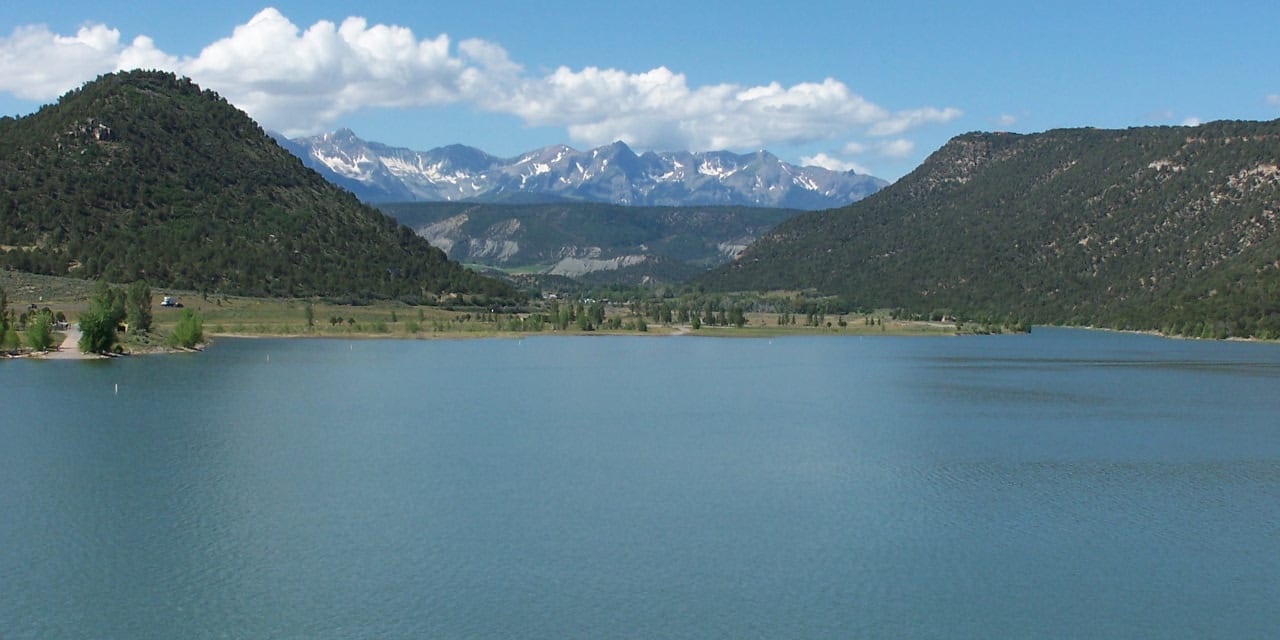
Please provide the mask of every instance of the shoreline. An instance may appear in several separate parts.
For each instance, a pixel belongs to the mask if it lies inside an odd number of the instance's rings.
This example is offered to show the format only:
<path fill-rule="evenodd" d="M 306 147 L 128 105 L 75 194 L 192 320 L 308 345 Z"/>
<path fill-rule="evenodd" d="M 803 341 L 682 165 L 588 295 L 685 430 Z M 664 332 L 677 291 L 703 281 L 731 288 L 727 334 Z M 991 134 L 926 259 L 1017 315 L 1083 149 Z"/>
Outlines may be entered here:
<path fill-rule="evenodd" d="M 1024 334 L 975 334 L 941 331 L 937 323 L 914 322 L 891 331 L 777 330 L 767 326 L 744 330 L 728 327 L 716 327 L 694 330 L 688 325 L 662 327 L 661 331 L 638 332 L 632 331 L 589 331 L 473 332 L 469 331 L 425 332 L 414 334 L 372 333 L 367 332 L 343 334 L 288 332 L 284 333 L 219 332 L 206 334 L 206 341 L 191 349 L 164 346 L 115 354 L 82 353 L 78 350 L 79 330 L 73 326 L 57 348 L 49 351 L 5 355 L 3 359 L 25 359 L 75 361 L 107 360 L 123 357 L 185 354 L 200 353 L 220 339 L 260 340 L 271 339 L 298 340 L 483 340 L 488 339 L 521 340 L 527 337 L 644 337 L 661 338 L 690 336 L 695 337 L 738 339 L 765 339 L 820 336 L 845 338 L 886 337 L 936 338 L 986 335 L 1028 335 Z M 1151 330 L 1126 330 L 1101 327 L 1046 325 L 1035 325 L 1040 328 L 1094 331 L 1109 333 L 1140 335 L 1173 340 L 1203 341 L 1207 339 L 1165 334 Z M 1228 338 L 1211 341 L 1268 344 L 1280 344 L 1280 341 L 1251 338 Z M 910 330 L 912 326 L 924 327 L 928 330 Z"/>
<path fill-rule="evenodd" d="M 109 357 L 101 354 L 85 353 L 80 351 L 78 346 L 82 333 L 78 326 L 72 325 L 66 329 L 64 339 L 55 350 L 28 354 L 27 357 L 49 360 L 89 360 L 104 359 Z"/>
<path fill-rule="evenodd" d="M 992 334 L 957 332 L 954 326 L 930 321 L 901 321 L 889 325 L 887 330 L 868 330 L 863 327 L 830 328 L 812 327 L 787 328 L 764 324 L 742 328 L 717 326 L 693 329 L 691 325 L 651 325 L 647 332 L 618 330 L 576 331 L 530 331 L 526 332 L 482 330 L 422 331 L 411 333 L 358 331 L 349 333 L 283 331 L 279 333 L 244 331 L 219 331 L 206 333 L 206 340 L 191 350 L 160 345 L 136 345 L 120 354 L 102 354 L 82 353 L 77 349 L 81 331 L 74 325 L 67 329 L 60 345 L 46 352 L 9 353 L 5 358 L 27 358 L 47 360 L 105 360 L 120 357 L 200 353 L 220 339 L 355 340 L 459 340 L 510 339 L 521 340 L 527 337 L 651 337 L 656 338 L 692 336 L 696 337 L 738 339 L 763 339 L 822 336 L 847 338 L 880 337 L 904 337 L 927 338 L 958 337 L 969 335 L 1016 335 L 1016 333 Z M 1186 336 L 1167 335 L 1155 330 L 1127 330 L 1102 327 L 1053 325 L 1036 325 L 1032 328 L 1069 329 L 1150 336 L 1163 339 L 1200 341 L 1205 339 Z M 1251 338 L 1228 338 L 1214 341 L 1268 344 L 1276 344 L 1280 341 Z"/>
<path fill-rule="evenodd" d="M 312 333 L 284 332 L 280 333 L 224 332 L 206 333 L 206 344 L 220 338 L 243 339 L 281 339 L 398 340 L 522 339 L 528 337 L 648 337 L 659 338 L 692 336 L 697 337 L 760 339 L 824 336 L 835 337 L 948 337 L 964 335 L 978 335 L 939 330 L 931 326 L 926 329 L 899 328 L 887 331 L 857 331 L 826 329 L 792 330 L 759 327 L 742 329 L 730 327 L 705 327 L 695 330 L 688 326 L 664 326 L 656 329 L 650 324 L 651 329 L 645 332 L 621 330 L 573 331 L 456 331 L 405 333 L 394 332 Z"/>

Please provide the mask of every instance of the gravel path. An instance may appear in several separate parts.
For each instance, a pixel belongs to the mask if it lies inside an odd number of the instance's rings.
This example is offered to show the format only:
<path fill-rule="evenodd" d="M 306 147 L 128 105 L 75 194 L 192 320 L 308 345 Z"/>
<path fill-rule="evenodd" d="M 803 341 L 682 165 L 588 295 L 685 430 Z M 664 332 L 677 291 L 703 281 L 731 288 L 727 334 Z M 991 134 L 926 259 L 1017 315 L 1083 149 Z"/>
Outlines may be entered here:
<path fill-rule="evenodd" d="M 91 359 L 101 357 L 93 354 L 89 354 L 81 353 L 78 348 L 78 344 L 82 333 L 77 325 L 71 325 L 66 331 L 66 337 L 56 351 L 51 351 L 44 355 L 44 359 L 72 360 Z"/>

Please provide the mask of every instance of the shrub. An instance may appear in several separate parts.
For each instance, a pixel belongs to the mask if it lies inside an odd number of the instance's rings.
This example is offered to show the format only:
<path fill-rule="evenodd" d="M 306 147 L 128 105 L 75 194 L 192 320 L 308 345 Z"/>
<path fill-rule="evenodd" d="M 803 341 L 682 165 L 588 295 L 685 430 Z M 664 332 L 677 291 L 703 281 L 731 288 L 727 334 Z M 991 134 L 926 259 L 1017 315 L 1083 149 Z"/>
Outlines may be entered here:
<path fill-rule="evenodd" d="M 202 321 L 199 316 L 189 309 L 184 309 L 173 331 L 168 338 L 168 342 L 171 347 L 192 348 L 203 342 L 203 332 Z"/>
<path fill-rule="evenodd" d="M 53 346 L 52 321 L 52 316 L 48 313 L 41 312 L 36 314 L 28 322 L 26 330 L 26 342 L 33 351 L 46 351 Z"/>
<path fill-rule="evenodd" d="M 78 345 L 80 351 L 86 353 L 110 353 L 117 340 L 115 320 L 111 316 L 110 311 L 95 305 L 80 315 L 79 326 L 82 332 Z"/>

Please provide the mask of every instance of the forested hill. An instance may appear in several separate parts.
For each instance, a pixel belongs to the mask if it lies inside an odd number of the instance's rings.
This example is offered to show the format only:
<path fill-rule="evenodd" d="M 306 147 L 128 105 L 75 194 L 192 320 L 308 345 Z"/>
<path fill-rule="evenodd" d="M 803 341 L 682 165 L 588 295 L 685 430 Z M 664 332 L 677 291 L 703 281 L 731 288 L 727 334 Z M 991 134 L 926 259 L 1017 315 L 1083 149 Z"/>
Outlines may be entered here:
<path fill-rule="evenodd" d="M 922 313 L 945 309 L 971 316 L 1011 317 L 1042 323 L 1060 322 L 1203 336 L 1256 336 L 1280 338 L 1280 121 L 1264 122 L 1216 122 L 1194 127 L 1056 130 L 1032 135 L 977 133 L 958 136 L 928 158 L 917 170 L 880 192 L 847 208 L 797 216 L 760 239 L 731 264 L 707 275 L 702 284 L 715 289 L 816 289 L 849 297 L 859 305 L 898 307 Z"/>
<path fill-rule="evenodd" d="M 170 73 L 135 71 L 102 76 L 29 116 L 0 119 L 0 260 L 5 267 L 34 272 L 127 282 L 143 277 L 154 286 L 248 295 L 426 299 L 443 292 L 467 292 L 498 296 L 512 295 L 510 287 L 466 270 L 406 228 L 321 178 L 273 141 L 253 120 L 218 96 Z"/>

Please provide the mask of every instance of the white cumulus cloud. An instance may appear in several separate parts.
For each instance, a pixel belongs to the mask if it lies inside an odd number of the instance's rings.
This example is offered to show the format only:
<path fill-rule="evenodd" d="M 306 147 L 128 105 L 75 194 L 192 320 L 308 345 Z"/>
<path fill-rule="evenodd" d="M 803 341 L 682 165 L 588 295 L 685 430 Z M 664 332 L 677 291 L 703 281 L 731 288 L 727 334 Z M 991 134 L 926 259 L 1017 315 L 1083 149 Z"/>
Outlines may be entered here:
<path fill-rule="evenodd" d="M 59 95 L 102 73 L 114 70 L 114 61 L 122 55 L 119 32 L 101 25 L 81 27 L 74 36 L 62 36 L 51 32 L 44 25 L 18 26 L 9 37 L 0 38 L 0 89 L 27 100 L 45 100 Z"/>
<path fill-rule="evenodd" d="M 638 74 L 612 69 L 587 68 L 577 71 L 562 67 L 543 78 L 526 79 L 498 104 L 487 103 L 486 107 L 517 115 L 532 125 L 566 125 L 572 141 L 595 145 L 620 139 L 630 144 L 653 148 L 756 148 L 774 143 L 797 144 L 829 138 L 833 133 L 871 126 L 893 115 L 850 91 L 846 85 L 833 79 L 784 87 L 776 83 L 748 88 L 729 84 L 690 87 L 685 76 L 662 67 Z"/>
<path fill-rule="evenodd" d="M 927 107 L 923 108 L 896 112 L 885 118 L 880 119 L 872 123 L 868 131 L 871 135 L 880 136 L 897 135 L 909 130 L 931 123 L 945 123 L 958 118 L 964 114 L 958 109 L 949 107 L 942 109 Z"/>
<path fill-rule="evenodd" d="M 339 25 L 321 20 L 303 31 L 275 9 L 265 9 L 233 31 L 232 35 L 206 46 L 197 57 L 180 61 L 176 70 L 219 92 L 267 126 L 290 135 L 315 132 L 333 125 L 342 115 L 364 108 L 392 108 L 450 104 L 464 99 L 468 67 L 462 59 L 450 54 L 450 41 L 446 35 L 420 40 L 408 28 L 368 24 L 363 18 L 348 18 Z"/>
<path fill-rule="evenodd" d="M 909 157 L 915 150 L 916 144 L 910 140 L 902 139 L 898 139 L 877 144 L 876 150 L 881 156 L 889 158 L 900 159 Z"/>
<path fill-rule="evenodd" d="M 622 140 L 636 147 L 655 149 L 745 149 L 811 143 L 852 134 L 880 137 L 897 136 L 922 126 L 948 122 L 963 115 L 955 107 L 922 107 L 893 112 L 867 99 L 839 80 L 748 86 L 733 84 L 690 85 L 685 75 L 664 67 L 639 72 L 593 67 L 573 69 L 564 66 L 542 75 L 530 74 L 498 44 L 472 38 L 454 44 L 446 34 L 421 39 L 406 27 L 368 23 L 364 18 L 350 17 L 338 23 L 323 20 L 303 29 L 274 8 L 267 8 L 194 56 L 177 57 L 156 48 L 153 39 L 141 35 L 124 45 L 119 32 L 104 25 L 85 25 L 73 36 L 58 35 L 41 26 L 18 26 L 8 38 L 0 38 L 0 89 L 25 99 L 49 100 L 101 73 L 136 67 L 172 70 L 218 92 L 269 128 L 293 136 L 333 128 L 346 115 L 362 109 L 425 107 L 463 103 L 486 111 L 514 115 L 530 126 L 564 127 L 571 142 L 593 145 Z M 887 157 L 904 157 L 915 148 L 909 141 L 898 139 L 872 147 Z"/>
<path fill-rule="evenodd" d="M 1269 94 L 1265 99 L 1266 103 L 1271 106 L 1280 106 L 1280 94 Z"/>
<path fill-rule="evenodd" d="M 843 146 L 840 152 L 843 155 L 859 155 L 868 151 L 868 147 L 866 144 L 856 141 L 850 141 Z"/>
<path fill-rule="evenodd" d="M 860 174 L 869 174 L 870 172 L 863 166 L 857 163 L 840 159 L 821 152 L 811 156 L 805 156 L 801 158 L 801 166 L 814 166 L 824 168 L 829 170 L 842 172 L 853 171 Z"/>
<path fill-rule="evenodd" d="M 902 138 L 894 140 L 884 141 L 869 144 L 858 141 L 851 141 L 842 146 L 839 151 L 834 151 L 830 154 L 823 152 L 801 158 L 801 164 L 809 166 L 817 166 L 833 170 L 842 171 L 854 170 L 864 174 L 871 173 L 860 163 L 847 158 L 871 153 L 877 157 L 895 160 L 908 158 L 916 149 L 915 142 Z"/>

